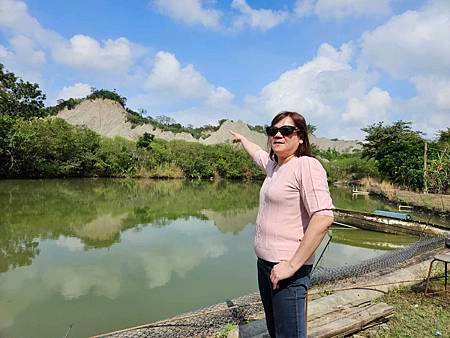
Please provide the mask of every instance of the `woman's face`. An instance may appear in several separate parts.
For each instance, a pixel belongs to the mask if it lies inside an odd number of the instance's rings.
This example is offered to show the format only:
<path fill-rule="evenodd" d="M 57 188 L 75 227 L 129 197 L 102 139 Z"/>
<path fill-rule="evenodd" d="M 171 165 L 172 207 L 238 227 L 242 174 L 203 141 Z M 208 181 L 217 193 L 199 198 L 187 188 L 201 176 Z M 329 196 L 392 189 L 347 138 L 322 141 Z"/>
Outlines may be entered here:
<path fill-rule="evenodd" d="M 272 148 L 274 152 L 280 160 L 283 160 L 289 156 L 295 153 L 299 145 L 299 143 L 303 143 L 303 140 L 300 139 L 297 130 L 290 135 L 284 137 L 279 131 L 276 135 L 270 137 L 270 143 Z M 278 128 L 286 125 L 295 127 L 295 124 L 291 117 L 288 116 L 278 122 L 273 126 Z"/>

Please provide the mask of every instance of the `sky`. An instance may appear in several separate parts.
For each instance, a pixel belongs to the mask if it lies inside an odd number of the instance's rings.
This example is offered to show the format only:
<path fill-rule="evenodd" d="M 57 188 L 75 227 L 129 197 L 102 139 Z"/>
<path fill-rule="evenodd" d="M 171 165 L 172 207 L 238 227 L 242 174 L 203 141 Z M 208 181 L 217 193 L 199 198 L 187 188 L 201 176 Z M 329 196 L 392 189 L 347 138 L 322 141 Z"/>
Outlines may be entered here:
<path fill-rule="evenodd" d="M 25 80 L 38 83 L 47 96 L 46 105 L 55 105 L 58 99 L 87 96 L 93 88 L 115 90 L 127 99 L 127 106 L 153 116 L 166 115 L 185 125 L 216 124 L 219 119 L 226 118 L 259 125 L 269 124 L 275 114 L 283 110 L 298 111 L 310 123 L 317 126 L 316 136 L 345 139 L 363 139 L 365 134 L 361 129 L 379 121 L 389 124 L 399 120 L 412 121 L 414 130 L 421 130 L 429 140 L 436 136 L 437 131 L 450 127 L 450 0 L 444 0 L 203 0 L 82 0 L 72 1 L 50 0 L 0 0 L 0 63 Z"/>

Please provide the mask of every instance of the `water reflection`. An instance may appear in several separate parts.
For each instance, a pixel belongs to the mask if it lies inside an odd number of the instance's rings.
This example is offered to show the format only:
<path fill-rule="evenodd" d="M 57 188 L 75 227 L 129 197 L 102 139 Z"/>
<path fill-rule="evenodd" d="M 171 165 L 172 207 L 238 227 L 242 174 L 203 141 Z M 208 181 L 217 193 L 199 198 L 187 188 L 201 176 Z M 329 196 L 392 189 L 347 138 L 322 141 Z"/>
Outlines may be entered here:
<path fill-rule="evenodd" d="M 211 210 L 202 210 L 201 213 L 208 219 L 213 221 L 215 226 L 223 233 L 230 233 L 237 234 L 249 224 L 254 224 L 257 216 L 258 211 L 258 207 L 242 211 L 237 211 L 235 210 L 223 212 L 218 212 Z"/>
<path fill-rule="evenodd" d="M 228 249 L 224 237 L 220 236 L 210 226 L 206 227 L 204 223 L 199 223 L 193 219 L 183 221 L 176 221 L 172 223 L 170 227 L 148 233 L 143 236 L 128 238 L 134 247 L 139 246 L 143 247 L 139 254 L 147 280 L 147 286 L 150 288 L 161 287 L 169 282 L 173 274 L 183 277 L 189 272 L 199 265 L 203 260 L 220 257 L 226 253 Z"/>
<path fill-rule="evenodd" d="M 354 247 L 382 250 L 390 250 L 403 247 L 415 240 L 415 236 L 405 235 L 397 235 L 393 236 L 389 234 L 364 230 L 358 229 L 334 227 L 332 229 L 333 242 L 343 244 Z"/>
<path fill-rule="evenodd" d="M 19 266 L 30 265 L 39 252 L 39 240 L 48 239 L 56 240 L 62 236 L 69 238 L 79 238 L 86 249 L 108 247 L 121 241 L 121 234 L 124 230 L 146 226 L 163 227 L 176 219 L 186 219 L 193 216 L 202 219 L 212 219 L 221 231 L 237 233 L 247 224 L 252 222 L 256 210 L 259 185 L 255 183 L 246 183 L 221 182 L 213 184 L 205 182 L 134 180 L 80 180 L 14 181 L 2 181 L 0 195 L 0 273 Z"/>
<path fill-rule="evenodd" d="M 146 323 L 255 291 L 255 259 L 252 249 L 253 234 L 258 205 L 259 183 L 224 182 L 90 179 L 86 180 L 0 181 L 0 337 L 46 337 L 63 336 L 70 324 L 76 323 L 71 331 L 71 337 L 82 337 Z M 333 240 L 322 259 L 321 265 L 330 266 L 348 264 L 377 255 L 380 251 L 407 244 L 415 238 L 336 228 L 332 230 Z M 352 199 L 350 193 L 336 190 L 332 192 L 336 206 L 345 207 L 352 202 L 351 209 L 365 208 L 379 208 L 380 201 Z"/>

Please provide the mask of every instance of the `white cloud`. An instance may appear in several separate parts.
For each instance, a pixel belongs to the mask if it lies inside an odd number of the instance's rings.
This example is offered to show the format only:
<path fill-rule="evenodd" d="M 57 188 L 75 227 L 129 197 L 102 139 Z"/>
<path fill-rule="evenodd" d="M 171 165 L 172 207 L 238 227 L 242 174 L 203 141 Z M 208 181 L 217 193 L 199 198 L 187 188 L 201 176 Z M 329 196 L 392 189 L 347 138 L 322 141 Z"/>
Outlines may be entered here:
<path fill-rule="evenodd" d="M 0 59 L 2 63 L 4 63 L 9 70 L 14 70 L 14 72 L 22 78 L 29 81 L 36 82 L 40 81 L 40 72 L 46 60 L 45 53 L 36 47 L 34 41 L 27 37 L 22 35 L 15 35 L 9 39 L 10 47 L 9 49 L 3 46 L 0 47 Z"/>
<path fill-rule="evenodd" d="M 10 43 L 12 47 L 15 52 L 17 58 L 23 59 L 27 58 L 29 66 L 38 66 L 42 65 L 45 61 L 45 55 L 43 51 L 36 49 L 33 41 L 26 36 L 18 35 L 10 39 Z"/>
<path fill-rule="evenodd" d="M 307 113 L 319 117 L 323 116 L 331 112 L 333 107 L 325 102 L 322 98 L 325 93 L 329 94 L 327 88 L 333 90 L 334 94 L 340 95 L 345 93 L 346 87 L 336 88 L 333 83 L 334 80 L 342 80 L 346 83 L 350 82 L 348 78 L 351 68 L 348 63 L 351 56 L 351 48 L 347 45 L 343 45 L 339 51 L 327 44 L 320 45 L 317 57 L 311 61 L 297 68 L 287 71 L 280 76 L 278 80 L 274 81 L 263 88 L 261 92 L 260 98 L 270 115 L 282 110 L 296 110 L 302 113 Z M 341 94 L 337 93 L 342 90 Z M 356 90 L 361 92 L 361 89 Z"/>
<path fill-rule="evenodd" d="M 417 97 L 428 100 L 428 104 L 431 104 L 440 110 L 446 110 L 450 113 L 450 78 L 442 79 L 432 77 L 416 77 L 412 80 L 416 87 L 417 93 Z"/>
<path fill-rule="evenodd" d="M 187 98 L 190 97 L 200 97 L 205 96 L 208 89 L 208 83 L 204 77 L 198 72 L 197 72 L 192 64 L 182 67 L 175 55 L 168 52 L 160 51 L 156 54 L 154 66 L 148 79 L 148 87 L 153 90 L 173 93 L 178 96 Z"/>
<path fill-rule="evenodd" d="M 389 93 L 374 86 L 366 96 L 358 98 L 352 98 L 348 101 L 346 110 L 342 116 L 345 121 L 365 125 L 386 119 L 387 114 L 392 107 L 392 100 Z"/>
<path fill-rule="evenodd" d="M 296 15 L 301 17 L 309 15 L 314 13 L 314 8 L 315 4 L 314 0 L 297 0 L 295 4 L 294 11 Z"/>
<path fill-rule="evenodd" d="M 365 33 L 362 38 L 362 50 L 363 58 L 368 63 L 381 69 L 398 78 L 407 79 L 412 76 L 425 75 L 450 75 L 450 1 L 433 1 L 421 11 L 408 11 L 400 15 L 392 17 L 389 21 L 370 32 Z"/>
<path fill-rule="evenodd" d="M 361 62 L 373 68 L 382 70 L 394 78 L 408 81 L 416 87 L 416 96 L 406 100 L 398 100 L 396 110 L 403 115 L 403 119 L 414 121 L 414 127 L 427 133 L 431 137 L 435 131 L 446 126 L 450 125 L 450 60 L 450 2 L 443 0 L 435 0 L 427 3 L 422 9 L 415 11 L 409 11 L 393 17 L 384 24 L 371 31 L 364 34 L 362 38 L 362 51 Z"/>
<path fill-rule="evenodd" d="M 211 89 L 209 94 L 207 98 L 207 104 L 210 105 L 216 105 L 225 104 L 230 102 L 234 99 L 234 95 L 225 88 L 220 86 L 212 89 Z"/>
<path fill-rule="evenodd" d="M 9 56 L 10 55 L 10 51 L 5 47 L 2 45 L 0 45 L 0 59 L 3 59 Z"/>
<path fill-rule="evenodd" d="M 199 72 L 195 68 L 191 63 L 183 67 L 174 54 L 163 51 L 159 51 L 156 55 L 152 69 L 147 79 L 146 83 L 147 93 L 144 95 L 139 95 L 131 98 L 128 102 L 136 107 L 145 107 L 150 111 L 164 111 L 164 114 L 174 118 L 179 122 L 185 125 L 189 124 L 200 125 L 207 123 L 213 123 L 222 118 L 230 117 L 230 110 L 237 111 L 233 103 L 234 95 L 224 87 L 215 85 L 211 83 Z"/>
<path fill-rule="evenodd" d="M 412 79 L 412 81 L 416 87 L 417 94 L 412 98 L 399 103 L 399 108 L 401 111 L 408 112 L 408 116 L 403 119 L 413 121 L 413 128 L 420 130 L 426 133 L 428 137 L 433 138 L 437 130 L 442 130 L 450 126 L 450 78 L 438 78 L 430 76 L 420 76 Z"/>
<path fill-rule="evenodd" d="M 155 0 L 151 2 L 155 8 L 160 12 L 180 22 L 190 25 L 202 25 L 208 28 L 218 28 L 220 25 L 221 12 L 212 8 L 206 8 L 205 1 L 199 0 L 185 0 L 181 1 L 177 0 Z"/>
<path fill-rule="evenodd" d="M 28 12 L 26 4 L 22 1 L 4 0 L 0 0 L 0 29 L 6 32 L 10 37 L 10 42 L 13 48 L 17 48 L 14 41 L 19 35 L 22 49 L 27 48 L 26 52 L 33 57 L 29 58 L 21 58 L 17 63 L 29 68 L 32 64 L 45 59 L 44 51 L 50 51 L 55 61 L 79 69 L 95 71 L 120 73 L 127 72 L 136 60 L 138 58 L 143 55 L 146 49 L 136 44 L 132 43 L 127 39 L 122 37 L 115 39 L 110 39 L 100 42 L 89 36 L 77 34 L 73 36 L 69 41 L 56 32 L 43 28 L 36 18 L 32 17 Z M 31 47 L 35 51 L 30 54 Z"/>
<path fill-rule="evenodd" d="M 205 98 L 214 102 L 220 102 L 232 100 L 234 96 L 229 91 L 222 87 L 216 87 L 208 82 L 194 67 L 191 63 L 183 68 L 175 55 L 164 51 L 161 51 L 156 54 L 154 65 L 147 81 L 147 87 L 153 91 L 164 93 L 170 95 L 171 99 L 180 99 Z"/>
<path fill-rule="evenodd" d="M 330 18 L 339 19 L 347 17 L 380 16 L 385 16 L 391 14 L 390 0 L 316 0 L 318 1 L 310 0 L 297 0 L 294 12 L 299 16 L 314 14 L 321 18 Z"/>
<path fill-rule="evenodd" d="M 7 32 L 11 35 L 21 35 L 26 36 L 43 46 L 48 46 L 56 43 L 56 42 L 62 38 L 56 33 L 50 30 L 44 29 L 38 21 L 28 13 L 27 5 L 23 1 L 11 0 L 0 0 L 0 29 Z"/>
<path fill-rule="evenodd" d="M 322 44 L 318 50 L 317 56 L 310 61 L 297 68 L 286 71 L 276 80 L 265 86 L 258 97 L 248 98 L 247 105 L 248 109 L 265 114 L 265 120 L 270 120 L 278 111 L 289 110 L 297 111 L 305 116 L 308 122 L 318 124 L 320 135 L 327 136 L 349 138 L 361 136 L 360 128 L 366 126 L 367 122 L 388 114 L 391 106 L 389 93 L 373 86 L 376 79 L 373 74 L 353 68 L 351 64 L 354 46 L 350 44 L 344 44 L 338 49 L 328 44 Z M 357 119 L 356 116 L 364 116 L 364 119 Z M 347 123 L 350 119 L 352 124 Z"/>
<path fill-rule="evenodd" d="M 403 112 L 407 112 L 406 116 L 402 117 L 402 120 L 410 121 L 414 122 L 412 126 L 414 130 L 419 130 L 425 133 L 427 138 L 434 138 L 437 131 L 446 129 L 450 124 L 450 109 L 438 109 L 434 103 L 430 102 L 430 98 L 422 96 L 417 96 L 412 99 L 404 101 L 398 103 L 398 107 L 397 109 Z"/>
<path fill-rule="evenodd" d="M 108 72 L 126 72 L 130 67 L 138 56 L 143 53 L 143 48 L 135 45 L 125 38 L 119 38 L 115 40 L 109 39 L 101 43 L 91 37 L 83 35 L 75 35 L 66 43 L 57 45 L 53 52 L 54 57 L 56 61 L 65 64 L 78 68 L 91 69 Z"/>
<path fill-rule="evenodd" d="M 73 85 L 65 87 L 59 92 L 57 96 L 57 100 L 61 99 L 65 100 L 71 98 L 82 98 L 90 94 L 91 92 L 91 86 L 87 84 L 81 83 L 77 83 Z"/>
<path fill-rule="evenodd" d="M 209 1 L 201 0 L 186 0 L 182 1 L 176 0 L 153 0 L 151 3 L 157 11 L 179 22 L 189 25 L 201 25 L 208 28 L 216 29 L 223 28 L 220 21 L 223 15 L 222 11 L 206 6 Z M 230 7 L 240 12 L 240 14 L 232 20 L 232 30 L 240 29 L 246 26 L 263 31 L 268 30 L 284 22 L 290 15 L 288 11 L 275 11 L 267 9 L 254 9 L 249 6 L 245 0 L 233 0 Z"/>
<path fill-rule="evenodd" d="M 250 28 L 257 29 L 264 31 L 268 30 L 284 22 L 289 17 L 289 13 L 285 11 L 275 11 L 267 9 L 254 9 L 249 6 L 246 2 L 246 0 L 233 0 L 231 7 L 241 12 L 241 13 L 235 20 L 233 24 L 233 29 L 240 29 L 248 25 Z"/>

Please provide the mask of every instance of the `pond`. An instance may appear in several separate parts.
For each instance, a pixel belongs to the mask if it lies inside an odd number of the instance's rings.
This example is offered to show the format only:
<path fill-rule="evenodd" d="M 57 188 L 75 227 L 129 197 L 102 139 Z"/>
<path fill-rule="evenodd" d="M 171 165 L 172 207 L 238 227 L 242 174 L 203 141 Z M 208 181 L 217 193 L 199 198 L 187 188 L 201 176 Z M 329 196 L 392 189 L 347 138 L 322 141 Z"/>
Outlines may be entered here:
<path fill-rule="evenodd" d="M 257 291 L 255 260 L 252 245 L 258 202 L 259 183 L 230 182 L 97 179 L 76 179 L 70 180 L 14 180 L 0 181 L 0 337 L 5 338 L 34 337 L 64 337 L 72 324 L 68 338 L 84 337 L 152 322 Z M 333 239 L 320 262 L 321 266 L 333 266 L 353 263 L 378 255 L 385 250 L 401 247 L 414 241 L 415 237 L 389 235 L 366 231 L 332 227 Z M 351 193 L 345 190 L 334 188 L 332 192 L 335 207 L 371 211 L 382 208 L 392 208 L 380 201 L 363 196 L 353 199 Z M 327 236 L 318 251 L 319 255 L 324 246 Z"/>

